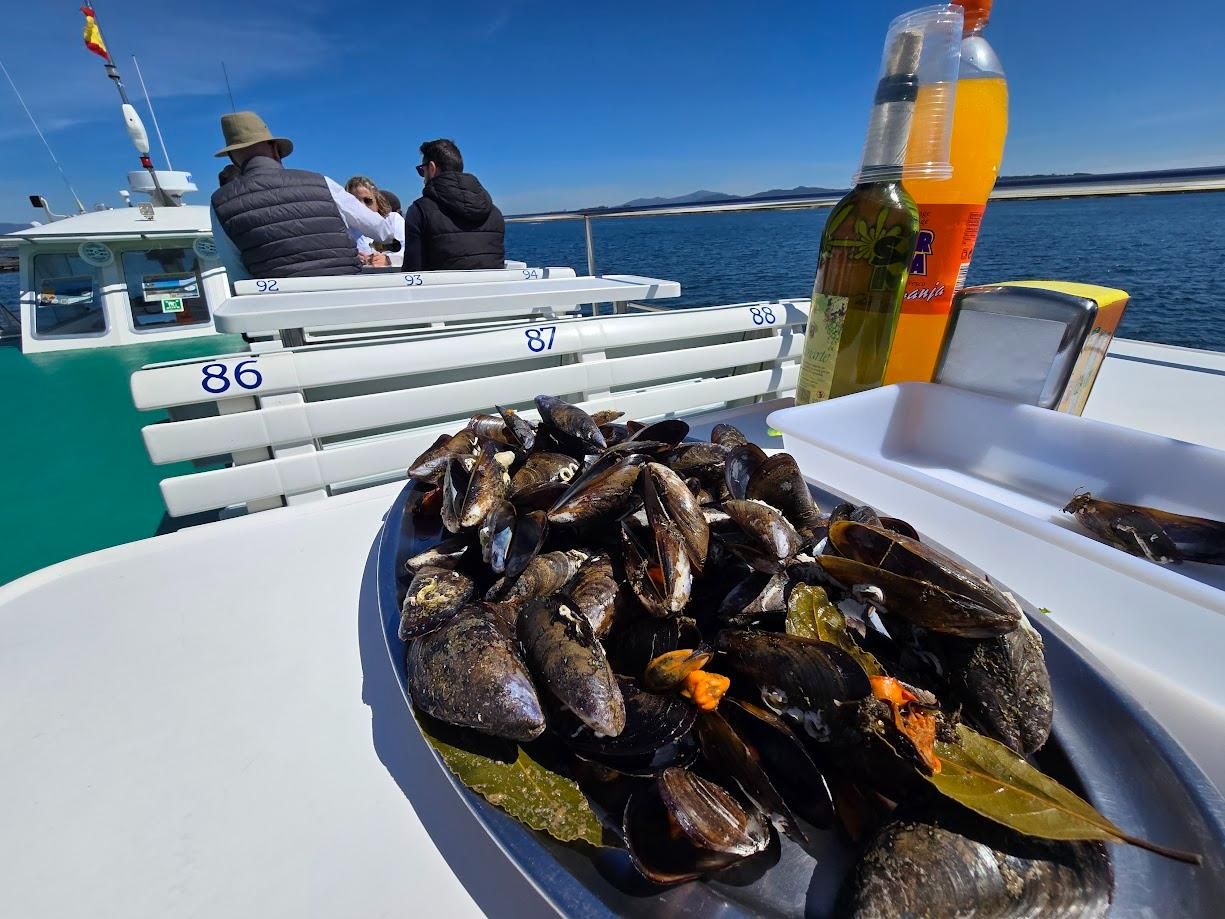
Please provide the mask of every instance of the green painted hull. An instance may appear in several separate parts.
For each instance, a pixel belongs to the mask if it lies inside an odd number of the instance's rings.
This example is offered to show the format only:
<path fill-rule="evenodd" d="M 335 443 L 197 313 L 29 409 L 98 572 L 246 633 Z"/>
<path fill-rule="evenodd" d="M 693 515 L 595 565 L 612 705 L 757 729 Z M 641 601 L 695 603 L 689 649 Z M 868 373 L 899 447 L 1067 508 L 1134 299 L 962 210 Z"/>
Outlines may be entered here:
<path fill-rule="evenodd" d="M 145 451 L 139 429 L 166 417 L 164 412 L 138 412 L 131 403 L 130 375 L 145 364 L 245 350 L 241 337 L 220 335 L 182 341 L 24 356 L 16 346 L 0 345 L 0 429 L 3 445 L 4 488 L 0 511 L 5 546 L 0 553 L 0 585 L 51 564 L 89 552 L 155 535 L 168 522 L 158 486 L 160 479 L 192 470 L 190 462 L 154 467 Z"/>

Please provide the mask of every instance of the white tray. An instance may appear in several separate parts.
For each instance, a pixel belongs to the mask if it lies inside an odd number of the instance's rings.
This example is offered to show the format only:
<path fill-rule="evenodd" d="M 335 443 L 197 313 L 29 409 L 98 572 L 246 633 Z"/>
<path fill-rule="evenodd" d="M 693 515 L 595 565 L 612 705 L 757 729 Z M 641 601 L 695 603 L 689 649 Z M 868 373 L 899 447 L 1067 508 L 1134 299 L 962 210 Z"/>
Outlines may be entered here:
<path fill-rule="evenodd" d="M 776 411 L 768 418 L 809 477 L 903 518 L 1020 592 L 1037 607 L 1044 607 L 1113 668 L 1126 686 L 1133 677 L 1152 686 L 1141 698 L 1202 762 L 1225 756 L 1225 736 L 1204 737 L 1201 716 L 1225 717 L 1225 591 L 1218 589 L 1225 571 L 1200 565 L 1166 568 L 1123 553 L 1079 533 L 1059 510 L 1078 488 L 1107 497 L 1225 520 L 1225 452 L 938 385 L 905 383 L 819 404 Z"/>

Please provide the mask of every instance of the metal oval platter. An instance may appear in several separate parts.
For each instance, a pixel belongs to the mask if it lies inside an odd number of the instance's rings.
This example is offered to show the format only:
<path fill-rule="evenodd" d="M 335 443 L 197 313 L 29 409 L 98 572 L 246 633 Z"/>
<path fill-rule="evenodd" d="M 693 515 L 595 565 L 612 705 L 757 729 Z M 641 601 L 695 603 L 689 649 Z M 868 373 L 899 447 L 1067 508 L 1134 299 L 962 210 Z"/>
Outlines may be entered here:
<path fill-rule="evenodd" d="M 1134 835 L 1204 855 L 1203 866 L 1188 866 L 1127 846 L 1108 846 L 1116 875 L 1112 915 L 1216 916 L 1225 899 L 1225 800 L 1168 734 L 1127 694 L 1114 685 L 1090 654 L 1046 617 L 1027 607 L 1044 641 L 1056 706 L 1053 737 L 1041 755 L 1043 767 L 1087 797 L 1102 813 Z M 435 754 L 438 764 L 492 838 L 538 890 L 562 914 L 570 917 L 691 915 L 825 917 L 856 854 L 833 833 L 822 833 L 816 847 L 804 849 L 782 836 L 777 862 L 746 874 L 730 871 L 704 881 L 664 889 L 643 881 L 622 850 L 566 846 L 517 822 L 465 787 Z M 397 582 L 405 560 L 437 540 L 437 531 L 419 534 L 405 509 L 414 486 L 410 482 L 400 493 L 386 518 L 378 554 L 378 594 L 387 650 L 406 703 L 405 730 L 417 730 L 405 678 L 406 645 L 397 636 L 403 587 Z M 814 488 L 819 503 L 828 508 L 844 499 Z"/>

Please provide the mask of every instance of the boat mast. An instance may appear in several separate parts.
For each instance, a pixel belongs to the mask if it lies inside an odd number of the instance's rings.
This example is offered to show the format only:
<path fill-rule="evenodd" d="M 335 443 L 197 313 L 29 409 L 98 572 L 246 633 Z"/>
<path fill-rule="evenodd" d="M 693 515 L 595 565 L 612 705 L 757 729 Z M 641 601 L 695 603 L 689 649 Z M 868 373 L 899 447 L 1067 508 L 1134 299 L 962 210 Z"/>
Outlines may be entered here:
<path fill-rule="evenodd" d="M 173 170 L 173 168 L 163 136 L 160 130 L 160 126 L 147 89 L 139 63 L 135 54 L 131 54 L 132 59 L 154 126 L 156 134 L 166 162 L 168 169 Z"/>
<path fill-rule="evenodd" d="M 154 186 L 153 201 L 154 205 L 174 207 L 180 203 L 162 189 L 158 175 L 149 154 L 150 147 L 146 130 L 137 112 L 130 102 L 118 71 L 102 39 L 97 25 L 95 10 L 91 4 L 80 7 L 86 18 L 86 45 L 89 50 L 104 59 L 104 65 L 108 78 L 112 80 L 121 98 L 121 106 L 129 135 L 139 155 L 141 165 L 148 171 Z"/>

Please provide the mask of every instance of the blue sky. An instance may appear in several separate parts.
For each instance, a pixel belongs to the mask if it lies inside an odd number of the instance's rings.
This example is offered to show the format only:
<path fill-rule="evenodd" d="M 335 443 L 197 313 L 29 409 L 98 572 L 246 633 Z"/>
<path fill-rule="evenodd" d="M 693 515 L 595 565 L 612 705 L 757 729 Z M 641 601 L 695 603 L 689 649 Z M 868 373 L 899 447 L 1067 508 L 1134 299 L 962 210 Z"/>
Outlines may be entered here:
<path fill-rule="evenodd" d="M 226 61 L 238 107 L 255 109 L 298 146 L 289 163 L 343 179 L 362 172 L 411 201 L 421 185 L 414 172 L 419 141 L 442 135 L 458 140 L 468 164 L 508 213 L 619 203 L 638 196 L 682 194 L 700 188 L 740 193 L 800 184 L 844 186 L 857 163 L 885 28 L 892 16 L 920 4 L 895 0 L 730 3 L 666 0 L 595 3 L 470 0 L 461 6 L 432 3 L 341 4 L 316 0 L 143 0 L 99 0 L 98 21 L 131 95 L 140 96 L 130 54 L 139 56 L 175 166 L 194 172 L 202 204 L 216 182 L 219 115 L 229 109 L 219 61 Z M 1225 17 L 1218 0 L 1183 0 L 1156 6 L 1150 1 L 1000 0 L 988 33 L 1009 72 L 1012 107 L 1005 173 L 1125 170 L 1225 164 L 1225 97 L 1218 72 Z M 69 0 L 6 5 L 0 53 L 85 203 L 112 202 L 136 163 L 100 60 L 83 49 L 78 3 Z M 7 84 L 0 81 L 0 221 L 32 219 L 26 196 L 39 191 L 64 210 L 67 193 Z"/>

